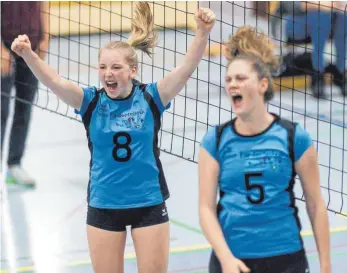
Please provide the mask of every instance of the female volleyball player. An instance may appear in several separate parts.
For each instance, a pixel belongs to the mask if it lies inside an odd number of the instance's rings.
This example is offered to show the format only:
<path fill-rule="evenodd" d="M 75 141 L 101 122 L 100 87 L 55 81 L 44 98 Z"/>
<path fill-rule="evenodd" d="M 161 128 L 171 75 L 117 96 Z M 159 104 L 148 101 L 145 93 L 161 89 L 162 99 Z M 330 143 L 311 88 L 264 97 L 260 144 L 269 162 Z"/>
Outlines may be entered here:
<path fill-rule="evenodd" d="M 233 111 L 237 117 L 222 125 L 213 127 L 207 132 L 202 141 L 199 156 L 199 212 L 202 229 L 213 248 L 209 266 L 209 273 L 238 273 L 242 272 L 263 273 L 309 273 L 309 268 L 300 232 L 301 228 L 294 197 L 293 189 L 296 173 L 300 177 L 303 187 L 309 216 L 312 224 L 320 259 L 321 273 L 330 273 L 329 239 L 328 222 L 326 207 L 320 192 L 319 174 L 316 151 L 309 135 L 301 126 L 268 112 L 265 103 L 273 97 L 273 84 L 270 72 L 278 66 L 270 41 L 264 36 L 257 35 L 254 29 L 242 26 L 227 42 L 226 49 L 228 64 L 225 79 L 225 89 L 231 101 Z M 217 208 L 216 206 L 217 188 L 220 196 Z"/>
<path fill-rule="evenodd" d="M 160 127 L 161 114 L 169 107 L 170 102 L 181 90 L 197 67 L 207 45 L 209 34 L 215 22 L 215 15 L 210 9 L 199 8 L 195 18 L 197 25 L 194 39 L 187 52 L 183 63 L 157 83 L 143 84 L 135 80 L 138 63 L 135 49 L 139 49 L 147 53 L 155 46 L 157 37 L 154 31 L 153 19 L 149 5 L 145 2 L 137 2 L 131 36 L 128 42 L 111 42 L 99 51 L 99 76 L 103 87 L 100 91 L 96 87 L 81 88 L 61 77 L 32 51 L 28 37 L 23 34 L 13 41 L 12 50 L 22 57 L 39 80 L 49 88 L 61 99 L 74 108 L 81 115 L 86 131 L 91 153 L 90 176 L 88 192 L 87 234 L 93 267 L 96 273 L 118 273 L 124 271 L 123 261 L 126 236 L 126 226 L 131 226 L 137 258 L 139 273 L 161 273 L 167 272 L 169 245 L 169 225 L 165 202 L 169 195 L 159 157 L 159 151 L 157 145 L 157 134 Z"/>

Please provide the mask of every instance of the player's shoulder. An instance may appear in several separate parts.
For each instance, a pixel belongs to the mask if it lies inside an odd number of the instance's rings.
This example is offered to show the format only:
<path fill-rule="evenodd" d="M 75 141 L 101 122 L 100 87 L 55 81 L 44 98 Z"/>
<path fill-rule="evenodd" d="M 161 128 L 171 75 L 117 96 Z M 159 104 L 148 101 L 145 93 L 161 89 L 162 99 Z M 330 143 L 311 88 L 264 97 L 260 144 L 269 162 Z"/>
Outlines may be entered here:
<path fill-rule="evenodd" d="M 101 90 L 102 89 L 100 89 L 95 86 L 84 86 L 80 88 L 82 89 L 84 93 L 89 93 L 94 95 Z"/>
<path fill-rule="evenodd" d="M 134 91 L 136 95 L 137 96 L 146 97 L 144 98 L 148 97 L 149 94 L 151 96 L 149 97 L 154 97 L 157 91 L 157 86 L 155 82 L 142 82 L 136 79 L 133 79 L 132 82 L 134 87 Z"/>
<path fill-rule="evenodd" d="M 298 124 L 297 122 L 289 120 L 290 119 L 285 118 L 275 114 L 273 114 L 275 117 L 275 122 L 282 127 L 287 130 L 295 130 L 295 129 Z"/>
<path fill-rule="evenodd" d="M 299 122 L 293 121 L 290 120 L 282 117 L 277 116 L 277 123 L 290 133 L 295 140 L 297 143 L 297 141 L 301 141 L 303 139 L 307 139 L 309 140 L 311 138 L 309 133 Z"/>
<path fill-rule="evenodd" d="M 156 87 L 156 83 L 149 82 L 149 83 L 142 82 L 136 79 L 134 79 L 133 78 L 132 83 L 137 90 L 142 92 L 147 91 L 147 92 Z"/>
<path fill-rule="evenodd" d="M 136 79 L 132 79 L 132 83 L 133 85 L 141 90 L 146 88 L 148 84 L 149 83 L 144 83 Z"/>
<path fill-rule="evenodd" d="M 224 122 L 220 124 L 215 126 L 215 132 L 217 135 L 217 136 L 222 134 L 225 129 L 226 128 L 230 126 L 233 127 L 235 122 L 235 120 L 236 118 L 229 120 Z"/>
<path fill-rule="evenodd" d="M 232 128 L 234 125 L 235 119 L 234 119 L 227 121 L 215 126 L 213 129 L 214 129 L 212 133 L 213 133 L 216 141 L 217 147 L 218 148 L 221 141 L 222 136 L 225 131 L 226 128 L 231 126 Z"/>

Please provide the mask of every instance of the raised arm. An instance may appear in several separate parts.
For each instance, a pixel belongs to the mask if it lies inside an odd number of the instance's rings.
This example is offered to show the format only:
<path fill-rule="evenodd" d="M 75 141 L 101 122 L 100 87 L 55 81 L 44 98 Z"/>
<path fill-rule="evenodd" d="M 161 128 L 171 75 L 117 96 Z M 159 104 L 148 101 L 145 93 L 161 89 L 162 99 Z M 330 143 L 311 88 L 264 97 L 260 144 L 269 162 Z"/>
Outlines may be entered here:
<path fill-rule="evenodd" d="M 177 67 L 167 75 L 163 79 L 158 82 L 158 90 L 162 101 L 165 106 L 179 93 L 187 82 L 189 78 L 195 70 L 203 56 L 205 50 L 207 45 L 209 35 L 212 28 L 215 22 L 215 14 L 210 10 L 206 8 L 201 8 L 196 12 L 195 19 L 197 24 L 197 28 L 194 40 L 192 42 L 185 56 L 184 63 Z"/>
<path fill-rule="evenodd" d="M 53 69 L 46 63 L 33 51 L 32 52 L 30 41 L 27 35 L 19 35 L 13 42 L 11 48 L 16 54 L 22 57 L 37 79 L 50 89 L 63 101 L 75 109 L 80 110 L 83 98 L 83 92 L 81 88 L 69 81 L 65 79 L 58 75 L 56 71 Z"/>

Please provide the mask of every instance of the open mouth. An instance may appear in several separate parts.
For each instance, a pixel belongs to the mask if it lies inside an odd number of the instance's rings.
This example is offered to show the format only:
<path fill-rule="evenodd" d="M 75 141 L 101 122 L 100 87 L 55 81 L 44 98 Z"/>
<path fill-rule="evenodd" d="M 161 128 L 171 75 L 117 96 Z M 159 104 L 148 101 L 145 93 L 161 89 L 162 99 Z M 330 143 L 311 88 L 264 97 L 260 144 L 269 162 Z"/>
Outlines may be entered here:
<path fill-rule="evenodd" d="M 105 82 L 107 87 L 111 90 L 113 90 L 117 88 L 118 84 L 117 82 L 107 81 Z"/>
<path fill-rule="evenodd" d="M 242 95 L 236 94 L 238 95 L 232 95 L 232 100 L 234 104 L 237 104 L 241 102 L 243 98 L 242 99 Z"/>

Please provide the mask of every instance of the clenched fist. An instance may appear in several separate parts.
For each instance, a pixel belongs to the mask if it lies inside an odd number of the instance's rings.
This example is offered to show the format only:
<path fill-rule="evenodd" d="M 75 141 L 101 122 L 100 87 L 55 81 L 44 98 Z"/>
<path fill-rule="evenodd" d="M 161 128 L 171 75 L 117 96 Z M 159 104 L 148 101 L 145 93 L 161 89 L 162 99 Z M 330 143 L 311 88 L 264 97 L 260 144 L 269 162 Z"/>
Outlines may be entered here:
<path fill-rule="evenodd" d="M 196 13 L 195 15 L 195 19 L 197 24 L 197 29 L 201 30 L 205 32 L 210 32 L 213 27 L 215 23 L 215 19 L 216 17 L 213 11 L 207 8 L 199 8 Z"/>
<path fill-rule="evenodd" d="M 13 51 L 19 56 L 23 57 L 24 56 L 32 51 L 30 41 L 27 35 L 20 35 L 12 42 L 11 49 Z"/>

